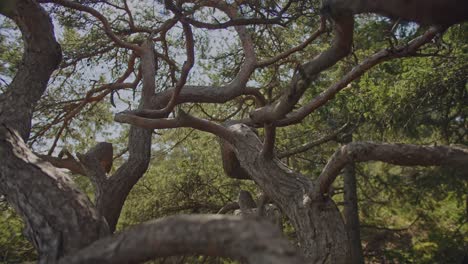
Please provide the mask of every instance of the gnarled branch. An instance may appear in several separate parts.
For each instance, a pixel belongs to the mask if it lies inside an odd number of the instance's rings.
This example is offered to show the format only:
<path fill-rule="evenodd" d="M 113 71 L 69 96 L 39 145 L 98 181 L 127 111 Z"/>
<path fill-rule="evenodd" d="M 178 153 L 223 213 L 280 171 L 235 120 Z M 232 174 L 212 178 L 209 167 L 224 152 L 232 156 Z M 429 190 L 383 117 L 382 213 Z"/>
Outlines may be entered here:
<path fill-rule="evenodd" d="M 78 263 L 141 263 L 155 258 L 189 254 L 225 257 L 242 260 L 246 260 L 250 263 L 286 264 L 301 264 L 306 262 L 288 241 L 282 237 L 281 233 L 270 223 L 252 218 L 247 219 L 233 216 L 209 215 L 180 215 L 157 220 L 140 225 L 125 231 L 112 237 L 105 238 L 95 242 L 88 247 L 71 256 L 61 259 L 59 263 L 69 264 Z"/>
<path fill-rule="evenodd" d="M 461 168 L 466 167 L 468 163 L 468 149 L 448 146 L 422 146 L 407 144 L 391 144 L 367 142 L 353 142 L 338 149 L 329 160 L 322 172 L 317 180 L 320 190 L 320 194 L 326 194 L 330 186 L 344 167 L 348 164 L 352 162 L 380 161 L 396 165 L 409 166 L 457 166 Z"/>

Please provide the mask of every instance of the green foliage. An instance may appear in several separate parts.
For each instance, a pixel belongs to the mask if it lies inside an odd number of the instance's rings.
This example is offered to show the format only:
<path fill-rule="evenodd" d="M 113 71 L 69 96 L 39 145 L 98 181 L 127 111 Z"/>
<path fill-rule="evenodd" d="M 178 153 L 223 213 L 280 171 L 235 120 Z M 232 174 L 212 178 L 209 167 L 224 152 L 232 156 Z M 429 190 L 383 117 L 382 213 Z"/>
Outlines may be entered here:
<path fill-rule="evenodd" d="M 201 132 L 186 129 L 177 131 L 168 131 L 156 139 L 153 160 L 150 168 L 143 179 L 133 188 L 129 197 L 126 201 L 122 215 L 119 221 L 119 229 L 145 221 L 175 214 L 210 213 L 215 213 L 226 204 L 236 200 L 240 189 L 255 190 L 254 184 L 240 182 L 226 177 L 221 166 L 219 144 L 214 137 Z"/>
<path fill-rule="evenodd" d="M 12 208 L 7 205 L 5 201 L 0 201 L 0 263 L 22 263 L 26 261 L 32 261 L 38 258 L 31 243 L 26 240 L 22 234 L 24 226 L 22 221 L 15 213 Z"/>
<path fill-rule="evenodd" d="M 318 109 L 297 125 L 278 129 L 276 146 L 278 154 L 330 134 L 348 122 L 346 133 L 352 133 L 355 141 L 402 142 L 416 144 L 468 144 L 468 45 L 466 41 L 468 24 L 451 27 L 443 36 L 425 47 L 418 56 L 381 63 L 353 82 L 326 105 Z M 394 263 L 460 263 L 468 244 L 466 205 L 467 175 L 452 168 L 405 168 L 379 163 L 357 165 L 359 206 L 364 249 L 368 263 L 383 261 Z M 128 130 L 114 124 L 112 115 L 121 110 L 135 107 L 140 88 L 115 92 L 115 101 L 108 99 L 91 103 L 81 108 L 77 116 L 63 124 L 63 113 L 80 103 L 90 90 L 115 81 L 126 69 L 128 51 L 117 47 L 103 35 L 100 24 L 87 15 L 61 8 L 49 9 L 60 28 L 58 38 L 62 46 L 64 58 L 61 68 L 55 73 L 46 93 L 36 108 L 30 145 L 38 150 L 47 151 L 54 140 L 58 137 L 57 149 L 66 148 L 71 152 L 84 152 L 97 142 L 105 140 L 114 143 L 114 155 L 125 148 Z M 149 220 L 175 214 L 215 213 L 226 204 L 236 200 L 239 190 L 246 189 L 258 195 L 255 183 L 238 181 L 226 177 L 222 169 L 217 139 L 204 133 L 186 129 L 157 131 L 153 141 L 153 155 L 149 170 L 132 190 L 119 219 L 118 230 Z M 425 30 L 411 23 L 400 23 L 390 35 L 394 21 L 364 14 L 356 19 L 353 54 L 318 77 L 298 105 L 303 105 L 334 83 L 365 58 L 382 49 L 389 49 L 393 45 L 402 45 Z M 195 29 L 197 65 L 190 77 L 190 84 L 218 85 L 230 82 L 244 59 L 232 29 L 220 35 L 204 30 Z M 260 60 L 285 51 L 307 38 L 319 23 L 317 13 L 318 1 L 293 1 L 291 10 L 301 13 L 298 19 L 289 23 L 287 27 L 258 25 L 249 27 Z M 257 70 L 249 84 L 258 87 L 270 102 L 288 85 L 294 70 L 298 64 L 328 48 L 332 35 L 325 35 L 303 50 L 274 66 Z M 0 202 L 0 261 L 11 263 L 36 259 L 32 247 L 21 234 L 23 225 L 13 211 Z M 22 50 L 19 34 L 11 21 L 3 19 L 0 28 L 0 91 L 4 91 L 20 64 Z M 283 160 L 290 167 L 313 179 L 317 177 L 330 156 L 344 142 L 340 137 Z M 235 120 L 245 117 L 256 106 L 251 98 L 242 98 L 222 105 L 186 104 L 183 109 L 197 116 L 222 122 L 228 116 Z M 133 17 L 141 26 L 152 27 L 161 25 L 170 15 L 159 1 L 156 7 L 139 8 Z M 180 69 L 184 45 L 178 32 L 168 34 L 167 49 L 158 43 L 156 50 L 179 60 L 174 62 Z M 172 66 L 160 59 L 155 80 L 159 91 L 171 86 L 174 80 L 169 73 Z M 146 33 L 125 35 L 126 23 L 115 14 L 111 26 L 126 41 L 139 43 L 147 37 Z M 93 187 L 87 178 L 78 176 L 73 179 L 93 199 Z M 228 260 L 184 257 L 186 263 L 232 263 Z M 198 18 L 214 22 L 214 10 L 204 9 L 194 14 Z M 340 177 L 335 183 L 336 202 L 342 202 L 343 181 Z M 284 231 L 292 241 L 297 236 L 290 224 L 285 222 Z M 271 0 L 268 5 L 254 6 L 274 12 Z M 125 158 L 125 154 L 114 162 L 114 171 Z M 95 3 L 108 16 L 109 7 Z M 153 5 L 148 2 L 134 1 L 142 5 Z M 1 1 L 0 12 L 5 3 Z"/>

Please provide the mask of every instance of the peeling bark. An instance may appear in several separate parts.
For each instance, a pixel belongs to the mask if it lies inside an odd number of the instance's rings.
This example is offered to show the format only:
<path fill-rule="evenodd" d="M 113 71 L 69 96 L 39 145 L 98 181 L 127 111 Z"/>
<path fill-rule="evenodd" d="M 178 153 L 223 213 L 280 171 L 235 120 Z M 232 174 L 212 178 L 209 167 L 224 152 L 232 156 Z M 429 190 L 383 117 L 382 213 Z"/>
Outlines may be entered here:
<path fill-rule="evenodd" d="M 39 254 L 39 263 L 54 263 L 60 257 L 82 248 L 102 236 L 108 234 L 107 224 L 103 221 L 86 196 L 73 186 L 71 179 L 65 174 L 37 157 L 28 149 L 23 140 L 28 138 L 30 132 L 32 113 L 37 102 L 45 90 L 51 73 L 56 69 L 61 59 L 61 52 L 59 44 L 55 40 L 52 24 L 48 15 L 35 1 L 27 0 L 17 0 L 10 11 L 4 14 L 13 20 L 21 30 L 24 42 L 23 60 L 12 82 L 5 93 L 0 95 L 0 192 L 5 195 L 9 203 L 19 213 L 26 225 L 25 233 L 36 248 Z"/>
<path fill-rule="evenodd" d="M 1 159 L 0 168 L 0 192 L 5 195 L 8 201 L 22 217 L 26 225 L 26 234 L 38 251 L 39 255 L 39 263 L 53 263 L 61 256 L 72 253 L 84 247 L 104 235 L 108 234 L 107 224 L 103 221 L 86 196 L 75 188 L 70 178 L 65 174 L 48 163 L 41 160 L 29 150 L 19 135 L 5 125 L 0 125 L 0 155 Z"/>
<path fill-rule="evenodd" d="M 232 142 L 241 165 L 251 176 L 254 181 L 259 185 L 263 192 L 275 202 L 288 217 L 297 231 L 300 247 L 310 263 L 331 263 L 335 264 L 346 263 L 349 254 L 347 237 L 343 220 L 340 213 L 332 200 L 328 198 L 313 201 L 311 193 L 315 184 L 301 174 L 293 172 L 276 158 L 270 159 L 261 156 L 262 144 L 257 136 L 246 125 L 238 124 L 228 127 L 233 134 Z"/>

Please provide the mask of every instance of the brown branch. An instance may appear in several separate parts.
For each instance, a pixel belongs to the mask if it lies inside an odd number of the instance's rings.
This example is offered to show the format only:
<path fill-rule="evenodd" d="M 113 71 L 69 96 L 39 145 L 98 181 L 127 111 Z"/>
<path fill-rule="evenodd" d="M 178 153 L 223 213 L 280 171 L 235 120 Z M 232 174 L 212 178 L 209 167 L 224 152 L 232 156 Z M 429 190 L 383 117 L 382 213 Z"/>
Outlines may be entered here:
<path fill-rule="evenodd" d="M 292 54 L 294 53 L 302 50 L 315 40 L 326 31 L 326 19 L 322 16 L 320 27 L 307 39 L 302 43 L 301 44 L 271 58 L 263 60 L 258 62 L 256 66 L 260 68 L 268 66 L 277 62 L 278 61 L 288 57 Z"/>
<path fill-rule="evenodd" d="M 274 125 L 270 124 L 265 124 L 264 127 L 265 137 L 263 145 L 262 154 L 265 158 L 272 158 L 274 154 L 274 147 L 276 136 L 276 128 Z"/>
<path fill-rule="evenodd" d="M 129 58 L 127 70 L 115 81 L 116 82 L 104 84 L 97 88 L 89 90 L 86 94 L 84 98 L 77 99 L 72 101 L 68 104 L 64 106 L 65 113 L 59 116 L 36 133 L 32 139 L 35 139 L 43 135 L 53 126 L 61 122 L 65 123 L 61 126 L 60 133 L 57 134 L 53 145 L 50 149 L 48 155 L 51 155 L 60 136 L 62 130 L 66 128 L 66 123 L 70 122 L 70 120 L 80 113 L 82 109 L 84 109 L 87 104 L 93 102 L 98 102 L 105 98 L 110 93 L 115 90 L 131 88 L 135 88 L 141 80 L 141 75 L 138 73 L 135 79 L 132 83 L 126 83 L 124 82 L 131 74 L 134 70 L 136 56 L 133 52 Z M 98 96 L 94 94 L 99 93 Z"/>
<path fill-rule="evenodd" d="M 344 167 L 351 162 L 380 161 L 396 165 L 407 166 L 454 166 L 462 168 L 468 164 L 468 149 L 449 146 L 422 146 L 406 144 L 382 144 L 370 142 L 353 142 L 338 149 L 329 160 L 317 180 L 317 186 L 320 190 L 320 194 L 326 194 L 330 186 Z"/>
<path fill-rule="evenodd" d="M 177 118 L 168 118 L 154 119 L 146 118 L 127 113 L 125 112 L 117 114 L 114 118 L 116 122 L 125 123 L 148 129 L 162 129 L 173 128 L 188 127 L 207 132 L 211 133 L 220 137 L 227 141 L 231 141 L 231 132 L 224 127 L 218 124 L 211 122 L 207 120 L 194 117 L 180 110 Z"/>
<path fill-rule="evenodd" d="M 231 202 L 222 207 L 217 213 L 218 214 L 226 214 L 227 212 L 236 210 L 240 208 L 240 206 L 238 202 Z"/>
<path fill-rule="evenodd" d="M 468 14 L 466 11 L 468 7 L 468 2 L 461 0 L 417 0 L 408 2 L 404 0 L 385 1 L 363 0 L 324 0 L 323 3 L 324 7 L 331 9 L 331 12 L 352 12 L 353 14 L 368 13 L 376 13 L 386 15 L 392 17 L 402 18 L 406 20 L 415 21 L 427 25 L 439 25 L 448 26 L 468 20 Z"/>
<path fill-rule="evenodd" d="M 186 40 L 186 47 L 187 59 L 184 63 L 182 69 L 181 75 L 174 88 L 172 94 L 171 98 L 167 104 L 163 109 L 153 110 L 145 110 L 145 109 L 137 111 L 137 114 L 150 118 L 159 118 L 167 116 L 171 112 L 172 112 L 177 103 L 177 99 L 182 89 L 185 85 L 190 71 L 194 64 L 194 59 L 195 55 L 194 48 L 194 39 L 192 31 L 190 25 L 185 22 L 182 22 Z"/>
<path fill-rule="evenodd" d="M 178 215 L 145 223 L 125 231 L 117 235 L 99 240 L 87 247 L 70 256 L 60 259 L 59 263 L 139 263 L 157 258 L 181 255 L 202 255 L 224 257 L 242 260 L 246 260 L 250 263 L 260 263 L 276 264 L 292 263 L 302 264 L 306 261 L 301 257 L 293 246 L 281 234 L 275 227 L 266 221 L 229 216 L 213 215 Z"/>
<path fill-rule="evenodd" d="M 0 94 L 0 122 L 5 123 L 17 130 L 26 141 L 29 137 L 31 128 L 31 121 L 34 109 L 46 88 L 52 73 L 60 64 L 62 57 L 60 45 L 55 38 L 53 26 L 47 12 L 34 1 L 26 0 L 22 1 L 16 0 L 11 8 L 0 8 L 0 14 L 4 15 L 13 20 L 20 30 L 23 37 L 23 49 L 22 60 L 19 64 L 15 76 L 4 93 Z"/>
<path fill-rule="evenodd" d="M 284 158 L 292 156 L 296 154 L 304 152 L 310 149 L 320 145 L 326 142 L 330 141 L 334 139 L 342 132 L 348 127 L 348 123 L 347 123 L 337 130 L 330 134 L 324 136 L 318 139 L 304 144 L 300 146 L 284 152 L 277 155 L 278 158 Z"/>
<path fill-rule="evenodd" d="M 257 107 L 262 107 L 266 105 L 266 100 L 262 93 L 261 93 L 259 89 L 255 88 L 245 88 L 245 90 L 243 92 L 244 95 L 251 95 L 255 97 L 255 102 Z"/>
<path fill-rule="evenodd" d="M 141 51 L 141 47 L 135 44 L 130 43 L 123 40 L 118 37 L 112 30 L 109 21 L 101 13 L 94 9 L 76 2 L 74 2 L 67 0 L 43 0 L 42 3 L 54 3 L 70 8 L 80 11 L 88 13 L 93 16 L 100 21 L 106 34 L 111 40 L 115 42 L 117 46 L 139 52 Z"/>
<path fill-rule="evenodd" d="M 441 28 L 437 27 L 432 27 L 422 35 L 412 40 L 406 45 L 397 47 L 394 49 L 387 49 L 379 51 L 355 67 L 340 80 L 329 87 L 305 105 L 300 108 L 296 111 L 289 114 L 283 119 L 276 122 L 276 126 L 285 126 L 297 123 L 315 110 L 324 105 L 330 100 L 333 99 L 336 94 L 347 87 L 349 83 L 361 76 L 374 66 L 380 63 L 391 59 L 412 56 L 419 48 L 433 39 L 435 35 L 441 31 Z"/>
<path fill-rule="evenodd" d="M 66 158 L 63 158 L 55 157 L 47 155 L 43 155 L 35 153 L 36 155 L 42 159 L 51 163 L 54 167 L 67 169 L 71 171 L 74 174 L 86 175 L 81 165 L 78 160 L 76 160 L 73 156 L 69 155 L 68 154 Z"/>
<path fill-rule="evenodd" d="M 61 69 L 71 66 L 73 66 L 80 61 L 99 55 L 101 55 L 110 51 L 116 47 L 113 45 L 108 45 L 110 46 L 105 46 L 100 48 L 83 54 L 75 55 L 74 54 L 74 58 L 67 62 L 65 57 L 63 61 L 60 66 Z"/>
<path fill-rule="evenodd" d="M 54 263 L 56 258 L 68 253 L 73 252 L 87 245 L 101 236 L 108 234 L 107 226 L 102 220 L 85 194 L 81 192 L 70 184 L 71 180 L 69 176 L 45 162 L 32 153 L 28 148 L 17 132 L 1 123 L 0 128 L 0 150 L 2 157 L 0 164 L 0 193 L 5 194 L 10 204 L 19 212 L 27 226 L 26 234 L 37 249 L 41 263 Z"/>
<path fill-rule="evenodd" d="M 111 143 L 101 142 L 89 150 L 85 155 L 77 153 L 77 156 L 82 164 L 84 169 L 85 175 L 89 177 L 95 188 L 95 200 L 98 201 L 104 192 L 105 184 L 107 181 L 107 177 L 106 172 L 109 172 L 111 170 L 113 161 L 113 147 Z"/>
<path fill-rule="evenodd" d="M 114 156 L 113 159 L 114 160 L 115 160 L 121 157 L 130 150 L 129 149 L 127 146 L 126 148 L 125 148 Z"/>
<path fill-rule="evenodd" d="M 334 18 L 335 26 L 335 37 L 331 47 L 326 51 L 320 54 L 307 63 L 298 66 L 288 88 L 284 91 L 282 96 L 278 100 L 272 104 L 255 110 L 249 115 L 254 124 L 272 123 L 285 117 L 291 111 L 307 89 L 320 73 L 325 70 L 334 65 L 349 53 L 353 40 L 354 20 L 351 14 L 343 14 Z"/>
<path fill-rule="evenodd" d="M 55 149 L 55 148 L 57 145 L 58 141 L 60 138 L 63 132 L 68 126 L 68 118 L 66 118 L 62 125 L 55 136 L 54 140 L 51 147 L 50 148 L 47 154 L 47 155 L 51 156 Z"/>
<path fill-rule="evenodd" d="M 236 26 L 235 29 L 241 42 L 245 58 L 246 58 L 239 71 L 232 81 L 226 85 L 221 87 L 209 86 L 195 86 L 185 85 L 181 88 L 178 96 L 174 97 L 173 95 L 178 89 L 172 88 L 157 94 L 153 101 L 152 109 L 158 109 L 157 105 L 166 105 L 170 102 L 172 98 L 176 98 L 175 105 L 188 102 L 197 103 L 223 103 L 241 95 L 246 94 L 254 95 L 260 104 L 264 104 L 265 100 L 259 91 L 246 88 L 246 85 L 251 75 L 255 71 L 257 61 L 253 42 L 250 35 L 245 26 Z M 231 18 L 237 17 L 237 10 L 233 7 L 221 1 L 207 1 L 210 5 L 219 9 Z M 152 117 L 145 114 L 148 110 L 141 111 L 142 110 L 130 112 L 143 117 Z M 164 116 L 156 115 L 152 115 L 159 118 Z"/>
<path fill-rule="evenodd" d="M 107 178 L 105 186 L 102 190 L 102 195 L 96 197 L 96 206 L 98 210 L 106 219 L 109 225 L 109 229 L 114 232 L 118 220 L 124 203 L 132 188 L 144 174 L 148 168 L 151 156 L 151 147 L 152 131 L 132 126 L 129 131 L 128 148 L 129 153 L 128 158 L 115 172 L 112 176 Z M 142 51 L 139 53 L 141 70 L 139 75 L 142 80 L 142 91 L 138 109 L 148 108 L 155 93 L 155 82 L 154 77 L 156 73 L 156 64 L 154 50 L 154 45 L 151 39 L 147 39 L 142 45 Z"/>

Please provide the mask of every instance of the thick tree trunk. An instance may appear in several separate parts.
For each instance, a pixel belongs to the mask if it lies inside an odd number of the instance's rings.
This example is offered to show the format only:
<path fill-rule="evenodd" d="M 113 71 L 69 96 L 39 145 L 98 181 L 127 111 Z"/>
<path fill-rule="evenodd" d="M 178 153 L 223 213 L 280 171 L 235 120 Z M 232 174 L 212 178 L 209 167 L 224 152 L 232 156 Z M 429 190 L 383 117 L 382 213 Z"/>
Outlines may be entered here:
<path fill-rule="evenodd" d="M 127 197 L 133 187 L 144 174 L 147 170 L 149 164 L 150 158 L 152 131 L 141 128 L 133 127 L 130 129 L 129 142 L 129 159 L 118 169 L 114 175 L 109 178 L 107 182 L 105 182 L 102 188 L 102 194 L 96 198 L 96 206 L 99 212 L 104 216 L 108 223 L 110 231 L 114 232 L 124 204 Z"/>
<path fill-rule="evenodd" d="M 239 124 L 228 128 L 234 133 L 233 146 L 242 167 L 248 172 L 264 193 L 274 201 L 288 217 L 296 230 L 301 247 L 305 255 L 311 263 L 331 263 L 336 264 L 347 263 L 349 254 L 347 235 L 342 217 L 334 202 L 328 197 L 316 199 L 312 192 L 316 189 L 312 181 L 300 174 L 292 171 L 276 158 L 271 159 L 263 157 L 261 153 L 262 144 L 257 136 L 247 126 Z"/>
<path fill-rule="evenodd" d="M 55 39 L 52 24 L 48 15 L 39 5 L 36 1 L 28 0 L 18 0 L 12 2 L 12 9 L 2 10 L 2 14 L 12 19 L 17 25 L 22 33 L 24 44 L 24 51 L 22 61 L 16 75 L 5 93 L 0 95 L 0 122 L 5 123 L 19 132 L 24 140 L 28 139 L 31 127 L 31 120 L 34 108 L 37 102 L 40 98 L 45 90 L 51 74 L 58 66 L 61 60 L 61 50 L 59 45 Z"/>
<path fill-rule="evenodd" d="M 348 235 L 350 246 L 350 263 L 357 264 L 364 264 L 364 260 L 360 235 L 360 226 L 358 206 L 358 200 L 356 183 L 355 164 L 352 162 L 345 167 L 343 171 L 344 181 L 344 209 L 343 213 L 345 221 L 345 224 Z M 349 137 L 345 139 L 345 143 L 350 143 L 352 140 L 352 135 L 349 135 Z"/>
<path fill-rule="evenodd" d="M 133 187 L 144 174 L 148 168 L 151 156 L 151 150 L 152 130 L 134 126 L 130 128 L 128 145 L 129 151 L 129 158 L 114 174 L 105 181 L 101 187 L 101 195 L 96 198 L 96 205 L 98 210 L 106 219 L 109 225 L 110 232 L 114 232 L 124 204 L 127 197 Z M 153 42 L 147 41 L 142 46 L 142 51 L 140 54 L 143 77 L 143 88 L 138 109 L 149 109 L 155 90 L 155 82 L 154 77 L 156 74 L 156 67 Z M 158 106 L 164 105 L 161 102 Z"/>
<path fill-rule="evenodd" d="M 103 235 L 108 233 L 107 224 L 103 221 L 86 196 L 74 188 L 69 177 L 36 156 L 28 149 L 23 140 L 28 138 L 30 132 L 33 109 L 46 88 L 50 75 L 57 67 L 61 59 L 61 49 L 55 39 L 52 24 L 48 15 L 34 0 L 16 0 L 9 9 L 2 9 L 3 14 L 12 19 L 18 26 L 22 33 L 24 44 L 23 60 L 16 75 L 4 94 L 0 94 L 0 191 L 19 214 L 25 222 L 27 236 L 36 248 L 39 254 L 39 263 L 53 263 L 62 256 L 77 251 Z"/>
<path fill-rule="evenodd" d="M 53 263 L 63 255 L 72 253 L 86 246 L 108 232 L 107 225 L 98 214 L 87 197 L 74 187 L 69 177 L 48 163 L 41 160 L 29 150 L 19 135 L 5 125 L 0 125 L 0 193 L 4 194 L 9 202 L 21 216 L 26 225 L 26 234 L 39 253 L 39 263 Z"/>

